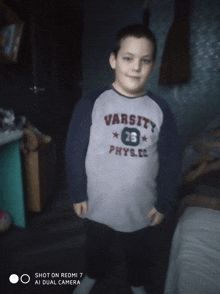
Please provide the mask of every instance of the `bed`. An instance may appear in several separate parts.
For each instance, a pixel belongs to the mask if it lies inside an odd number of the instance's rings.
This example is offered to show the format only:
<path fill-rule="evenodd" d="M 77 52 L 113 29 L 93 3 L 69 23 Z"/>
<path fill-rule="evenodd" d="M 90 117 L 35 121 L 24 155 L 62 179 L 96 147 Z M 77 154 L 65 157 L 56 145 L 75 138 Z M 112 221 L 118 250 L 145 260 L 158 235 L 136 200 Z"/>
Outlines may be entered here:
<path fill-rule="evenodd" d="M 202 148 L 202 142 L 209 142 L 206 146 L 210 145 L 210 132 L 220 127 L 220 115 L 212 125 L 208 126 L 202 135 L 191 142 L 194 142 L 185 149 L 185 157 L 183 157 L 183 182 L 185 186 L 185 191 L 192 191 L 184 196 L 180 203 L 178 211 L 178 221 L 173 236 L 165 285 L 164 294 L 220 294 L 220 164 L 220 153 L 219 149 Z M 215 140 L 220 141 L 219 133 L 216 133 Z"/>
<path fill-rule="evenodd" d="M 173 237 L 169 263 L 165 286 L 164 294 L 220 294 L 220 210 L 202 207 L 197 207 L 193 206 L 185 209 L 178 223 Z"/>

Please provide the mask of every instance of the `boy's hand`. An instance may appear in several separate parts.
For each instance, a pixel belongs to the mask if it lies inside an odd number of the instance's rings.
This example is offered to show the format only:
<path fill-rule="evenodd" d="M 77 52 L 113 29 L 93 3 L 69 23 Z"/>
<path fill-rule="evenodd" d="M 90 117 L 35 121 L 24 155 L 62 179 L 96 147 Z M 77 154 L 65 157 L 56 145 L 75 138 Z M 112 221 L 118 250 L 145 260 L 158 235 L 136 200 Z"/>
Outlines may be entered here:
<path fill-rule="evenodd" d="M 73 206 L 74 210 L 78 217 L 79 216 L 81 218 L 83 218 L 83 214 L 86 213 L 88 213 L 88 205 L 87 201 L 83 201 L 85 202 L 78 203 L 74 203 Z"/>
<path fill-rule="evenodd" d="M 148 219 L 152 218 L 152 222 L 151 222 L 150 226 L 154 226 L 160 224 L 164 217 L 164 215 L 158 212 L 156 208 L 154 206 L 149 212 L 147 216 L 147 218 L 150 218 Z"/>

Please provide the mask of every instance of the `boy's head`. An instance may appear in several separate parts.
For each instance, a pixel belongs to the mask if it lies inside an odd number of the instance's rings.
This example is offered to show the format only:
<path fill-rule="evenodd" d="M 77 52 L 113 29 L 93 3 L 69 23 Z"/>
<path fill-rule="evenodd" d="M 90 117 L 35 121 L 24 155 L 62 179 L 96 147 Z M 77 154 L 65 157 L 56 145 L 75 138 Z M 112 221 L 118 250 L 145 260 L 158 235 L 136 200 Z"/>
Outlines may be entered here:
<path fill-rule="evenodd" d="M 109 61 L 111 66 L 115 71 L 115 80 L 113 85 L 117 91 L 126 96 L 132 97 L 141 96 L 144 92 L 144 87 L 148 79 L 150 74 L 154 68 L 156 56 L 156 41 L 151 31 L 143 26 L 139 24 L 133 24 L 125 27 L 118 32 L 116 39 L 116 46 L 112 53 L 111 53 Z"/>
<path fill-rule="evenodd" d="M 117 57 L 117 54 L 120 49 L 121 44 L 122 40 L 123 40 L 128 37 L 142 38 L 146 38 L 148 40 L 152 42 L 154 48 L 153 53 L 153 61 L 157 60 L 156 59 L 157 51 L 157 45 L 155 37 L 149 28 L 147 28 L 141 24 L 132 24 L 125 27 L 124 27 L 120 30 L 118 32 L 116 36 L 116 45 L 114 49 L 113 50 L 114 55 L 115 53 L 115 57 Z"/>

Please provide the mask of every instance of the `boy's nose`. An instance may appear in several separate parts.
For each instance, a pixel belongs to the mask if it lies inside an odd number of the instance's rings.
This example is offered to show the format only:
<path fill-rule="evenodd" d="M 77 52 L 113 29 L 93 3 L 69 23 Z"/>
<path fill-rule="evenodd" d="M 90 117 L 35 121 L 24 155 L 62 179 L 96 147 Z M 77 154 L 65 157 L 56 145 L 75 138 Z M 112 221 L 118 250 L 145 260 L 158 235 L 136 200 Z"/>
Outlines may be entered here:
<path fill-rule="evenodd" d="M 141 62 L 139 60 L 135 60 L 137 61 L 134 61 L 133 66 L 133 70 L 138 71 L 142 70 L 141 69 Z"/>

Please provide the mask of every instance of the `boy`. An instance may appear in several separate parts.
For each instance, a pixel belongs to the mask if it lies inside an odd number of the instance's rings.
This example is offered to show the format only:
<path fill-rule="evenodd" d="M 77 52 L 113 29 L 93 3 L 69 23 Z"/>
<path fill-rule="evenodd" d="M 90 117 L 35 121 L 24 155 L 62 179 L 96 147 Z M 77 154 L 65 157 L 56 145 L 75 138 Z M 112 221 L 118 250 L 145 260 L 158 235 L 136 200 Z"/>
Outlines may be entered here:
<path fill-rule="evenodd" d="M 126 262 L 126 277 L 130 283 L 133 293 L 146 293 L 143 287 L 145 275 L 144 269 L 147 265 L 146 256 L 149 226 L 158 225 L 177 203 L 175 190 L 179 159 L 178 137 L 172 113 L 165 102 L 150 92 L 145 91 L 144 87 L 155 65 L 156 53 L 156 42 L 152 32 L 141 25 L 135 24 L 124 28 L 117 34 L 116 47 L 109 57 L 110 65 L 115 72 L 115 82 L 107 89 L 93 91 L 78 102 L 72 117 L 68 132 L 66 150 L 66 168 L 71 195 L 73 199 L 74 210 L 79 217 L 86 217 L 91 228 L 88 232 L 86 244 L 87 264 L 87 274 L 74 293 L 89 293 L 96 280 L 104 276 L 107 266 L 114 261 L 112 250 L 113 244 L 121 251 L 120 255 Z"/>

